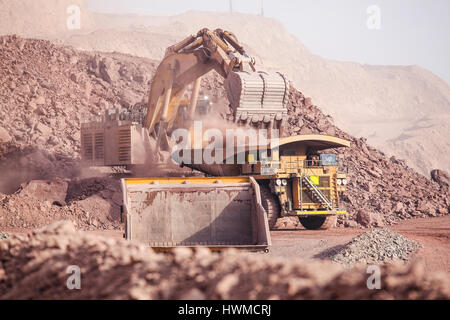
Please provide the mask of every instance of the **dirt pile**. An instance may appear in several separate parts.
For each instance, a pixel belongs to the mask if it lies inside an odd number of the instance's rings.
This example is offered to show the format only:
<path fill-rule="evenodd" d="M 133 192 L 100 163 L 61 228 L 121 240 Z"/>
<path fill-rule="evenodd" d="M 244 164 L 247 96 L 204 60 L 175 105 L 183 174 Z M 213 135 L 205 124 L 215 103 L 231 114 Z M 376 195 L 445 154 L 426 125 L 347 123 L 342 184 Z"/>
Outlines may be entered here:
<path fill-rule="evenodd" d="M 168 254 L 157 254 L 142 245 L 131 244 L 123 240 L 98 237 L 77 232 L 70 223 L 59 223 L 27 235 L 13 236 L 9 241 L 0 241 L 0 299 L 7 299 L 232 299 L 450 299 L 450 278 L 444 274 L 429 274 L 418 264 L 381 266 L 381 290 L 367 290 L 367 270 L 362 268 L 345 271 L 339 266 L 328 262 L 307 263 L 300 260 L 287 260 L 244 255 L 233 251 L 217 254 L 205 249 L 196 250 L 178 249 Z M 66 285 L 69 276 L 66 269 L 70 266 L 78 266 L 81 271 L 81 290 L 68 290 Z"/>
<path fill-rule="evenodd" d="M 81 174 L 78 162 L 80 147 L 80 123 L 96 117 L 108 108 L 138 104 L 146 97 L 149 87 L 148 82 L 151 78 L 155 65 L 152 61 L 124 56 L 92 54 L 76 51 L 71 48 L 54 45 L 47 41 L 22 39 L 16 36 L 0 37 L 0 76 L 2 80 L 0 86 L 0 170 L 5 173 L 0 180 L 0 192 L 12 193 L 23 183 L 35 179 L 51 179 L 55 177 L 73 178 Z"/>
<path fill-rule="evenodd" d="M 118 179 L 103 178 L 64 180 L 60 179 L 48 181 L 31 181 L 22 185 L 18 191 L 10 195 L 5 195 L 0 200 L 0 227 L 5 228 L 38 228 L 62 220 L 70 220 L 81 230 L 121 229 L 120 214 L 120 206 L 122 202 L 122 196 Z"/>
<path fill-rule="evenodd" d="M 331 260 L 346 265 L 352 265 L 358 263 L 376 264 L 381 263 L 392 262 L 396 260 L 407 261 L 410 259 L 416 250 L 422 247 L 418 242 L 409 239 L 387 228 L 380 228 L 365 233 L 352 239 L 347 245 L 331 256 Z"/>
<path fill-rule="evenodd" d="M 141 102 L 149 89 L 148 83 L 154 70 L 155 64 L 149 60 L 122 56 L 120 61 L 112 55 L 107 56 L 93 53 L 78 52 L 71 48 L 56 46 L 47 41 L 23 39 L 15 36 L 0 37 L 0 53 L 2 57 L 0 64 L 0 76 L 3 80 L 0 89 L 0 102 L 2 106 L 0 117 L 0 132 L 7 133 L 6 139 L 22 146 L 36 145 L 40 148 L 57 154 L 74 156 L 78 156 L 80 123 L 104 113 L 105 109 L 120 105 L 127 106 Z"/>
<path fill-rule="evenodd" d="M 417 173 L 406 165 L 405 161 L 390 157 L 370 146 L 364 138 L 359 139 L 351 136 L 336 127 L 331 116 L 325 115 L 317 106 L 313 105 L 311 99 L 305 97 L 302 93 L 291 87 L 288 107 L 289 111 L 289 120 L 287 126 L 287 130 L 290 135 L 299 134 L 324 134 L 336 136 L 351 141 L 350 148 L 339 150 L 339 156 L 344 167 L 348 172 L 349 182 L 344 200 L 346 206 L 351 215 L 348 221 L 339 220 L 338 223 L 350 226 L 355 225 L 354 220 L 366 227 L 388 225 L 400 220 L 417 217 L 431 217 L 450 214 L 450 195 L 447 189 Z"/>

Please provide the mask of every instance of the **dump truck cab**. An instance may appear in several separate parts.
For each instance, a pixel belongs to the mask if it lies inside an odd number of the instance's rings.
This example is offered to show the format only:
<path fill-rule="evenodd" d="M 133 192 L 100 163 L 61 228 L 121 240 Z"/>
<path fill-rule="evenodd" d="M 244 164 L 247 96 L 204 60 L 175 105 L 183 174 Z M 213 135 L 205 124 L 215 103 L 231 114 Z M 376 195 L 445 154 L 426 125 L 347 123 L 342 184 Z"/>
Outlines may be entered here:
<path fill-rule="evenodd" d="M 294 216 L 298 217 L 303 226 L 308 229 L 330 228 L 334 223 L 337 215 L 347 213 L 341 201 L 341 197 L 345 191 L 347 183 L 347 176 L 345 166 L 339 159 L 334 149 L 349 146 L 349 142 L 336 137 L 320 135 L 302 135 L 282 139 L 270 153 L 268 157 L 263 157 L 257 161 L 251 161 L 242 167 L 244 175 L 251 175 L 265 188 L 270 192 L 270 196 L 274 197 L 278 205 L 274 210 L 279 209 L 279 213 L 275 212 L 268 212 L 271 228 L 277 217 Z M 254 156 L 250 150 L 248 154 L 249 159 L 253 160 Z"/>

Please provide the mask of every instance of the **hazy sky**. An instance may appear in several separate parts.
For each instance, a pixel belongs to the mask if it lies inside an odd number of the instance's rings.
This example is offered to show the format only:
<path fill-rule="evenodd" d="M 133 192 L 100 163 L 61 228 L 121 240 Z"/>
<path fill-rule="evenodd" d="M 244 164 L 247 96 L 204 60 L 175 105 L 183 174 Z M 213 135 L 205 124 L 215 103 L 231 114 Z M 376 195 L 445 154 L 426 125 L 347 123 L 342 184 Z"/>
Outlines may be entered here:
<path fill-rule="evenodd" d="M 265 15 L 282 21 L 291 33 L 295 35 L 315 54 L 331 59 L 346 61 L 352 61 L 370 64 L 397 65 L 419 65 L 428 69 L 450 83 L 450 0 L 264 0 Z M 182 13 L 188 10 L 217 11 L 229 11 L 229 0 L 89 0 L 89 5 L 92 10 L 110 13 L 136 13 L 144 15 L 170 15 Z M 261 10 L 261 0 L 233 0 L 233 10 L 244 13 L 259 14 Z M 367 14 L 368 8 L 375 4 L 380 10 L 379 21 L 374 10 Z M 371 26 L 376 26 L 380 20 L 380 29 L 369 29 L 366 22 L 370 18 Z"/>

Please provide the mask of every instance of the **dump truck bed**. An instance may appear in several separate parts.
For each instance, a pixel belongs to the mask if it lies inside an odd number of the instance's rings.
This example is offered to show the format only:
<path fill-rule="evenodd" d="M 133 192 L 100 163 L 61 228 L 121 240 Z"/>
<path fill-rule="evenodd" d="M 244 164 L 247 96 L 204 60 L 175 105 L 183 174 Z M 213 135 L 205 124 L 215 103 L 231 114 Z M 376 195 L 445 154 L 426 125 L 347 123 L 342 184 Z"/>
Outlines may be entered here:
<path fill-rule="evenodd" d="M 124 197 L 124 209 L 126 216 L 126 226 L 125 235 L 128 240 L 147 244 L 151 247 L 160 250 L 165 250 L 177 247 L 207 247 L 213 249 L 233 248 L 253 250 L 266 250 L 271 244 L 267 216 L 261 204 L 260 190 L 256 181 L 252 177 L 236 178 L 203 178 L 195 177 L 193 178 L 160 178 L 138 179 L 122 179 L 122 186 Z"/>

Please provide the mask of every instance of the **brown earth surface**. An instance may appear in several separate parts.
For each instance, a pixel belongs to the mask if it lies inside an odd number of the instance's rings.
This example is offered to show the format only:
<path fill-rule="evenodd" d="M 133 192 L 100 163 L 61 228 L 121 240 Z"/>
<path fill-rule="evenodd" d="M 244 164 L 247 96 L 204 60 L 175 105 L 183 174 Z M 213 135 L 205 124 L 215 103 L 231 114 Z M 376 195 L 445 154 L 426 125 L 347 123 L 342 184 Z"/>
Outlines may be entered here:
<path fill-rule="evenodd" d="M 306 230 L 300 227 L 297 229 L 287 229 L 270 232 L 273 244 L 268 254 L 256 253 L 252 255 L 286 258 L 301 258 L 305 260 L 327 260 L 330 254 L 341 248 L 353 238 L 367 231 L 367 229 L 337 228 L 324 231 L 316 231 Z M 450 274 L 450 216 L 434 218 L 420 218 L 403 221 L 396 225 L 389 228 L 408 238 L 417 241 L 424 246 L 415 253 L 413 261 L 420 261 L 424 266 L 426 271 L 431 273 L 436 272 L 444 272 Z M 123 238 L 123 231 L 117 230 L 93 230 L 91 231 L 84 231 L 89 234 L 117 239 Z M 18 228 L 11 228 L 1 230 L 8 235 L 18 235 L 28 233 L 30 229 Z"/>
<path fill-rule="evenodd" d="M 328 256 L 332 253 L 341 248 L 353 238 L 367 231 L 362 229 L 341 228 L 337 228 L 324 231 L 316 231 L 306 230 L 300 227 L 297 229 L 289 229 L 272 231 L 271 234 L 273 244 L 267 256 L 273 257 L 292 258 L 300 258 L 308 260 L 328 260 Z M 404 221 L 389 228 L 408 238 L 419 242 L 423 247 L 418 250 L 413 258 L 423 263 L 427 272 L 444 272 L 450 274 L 450 216 L 445 217 L 431 218 L 421 218 Z M 90 233 L 116 238 L 122 238 L 122 232 L 118 231 L 90 231 Z M 21 232 L 27 232 L 24 230 L 18 230 Z"/>
<path fill-rule="evenodd" d="M 218 254 L 205 249 L 177 249 L 167 254 L 158 254 L 143 246 L 118 239 L 77 232 L 71 223 L 63 222 L 23 235 L 14 235 L 8 240 L 0 241 L 0 299 L 189 299 L 376 299 L 450 299 L 450 279 L 447 273 L 428 272 L 421 263 L 381 265 L 381 290 L 369 290 L 367 286 L 367 270 L 363 265 L 346 271 L 339 265 L 328 262 L 310 261 L 291 255 L 287 258 L 249 255 L 231 250 Z M 74 265 L 80 267 L 82 278 L 82 290 L 68 290 L 66 284 L 68 279 L 67 268 Z"/>
<path fill-rule="evenodd" d="M 366 230 L 346 228 L 338 228 L 324 231 L 314 231 L 301 229 L 296 231 L 291 229 L 276 231 L 271 231 L 273 246 L 270 251 L 269 256 L 296 257 L 300 256 L 306 259 L 327 259 L 330 254 L 341 248 L 353 238 L 365 232 Z M 424 247 L 419 249 L 415 255 L 415 259 L 423 262 L 428 272 L 445 272 L 450 274 L 450 216 L 434 218 L 420 218 L 403 221 L 389 228 L 410 239 L 418 241 Z"/>

